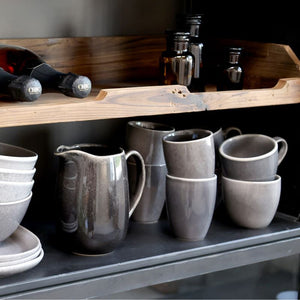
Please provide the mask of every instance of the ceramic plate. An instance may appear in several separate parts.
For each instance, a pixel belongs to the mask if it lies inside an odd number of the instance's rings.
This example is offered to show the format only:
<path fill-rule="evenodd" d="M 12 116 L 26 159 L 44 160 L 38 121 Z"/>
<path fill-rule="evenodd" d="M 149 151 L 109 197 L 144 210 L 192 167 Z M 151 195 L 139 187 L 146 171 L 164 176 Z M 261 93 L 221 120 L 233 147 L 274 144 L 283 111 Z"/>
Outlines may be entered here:
<path fill-rule="evenodd" d="M 19 225 L 16 231 L 8 238 L 0 243 L 0 263 L 5 262 L 22 259 L 30 256 L 38 252 L 41 247 L 41 243 L 37 236 L 23 226 Z"/>
<path fill-rule="evenodd" d="M 44 252 L 42 248 L 40 251 L 40 254 L 35 258 L 29 261 L 22 263 L 14 265 L 2 267 L 0 267 L 0 278 L 10 276 L 17 273 L 23 272 L 32 268 L 36 266 L 42 259 L 44 255 Z"/>

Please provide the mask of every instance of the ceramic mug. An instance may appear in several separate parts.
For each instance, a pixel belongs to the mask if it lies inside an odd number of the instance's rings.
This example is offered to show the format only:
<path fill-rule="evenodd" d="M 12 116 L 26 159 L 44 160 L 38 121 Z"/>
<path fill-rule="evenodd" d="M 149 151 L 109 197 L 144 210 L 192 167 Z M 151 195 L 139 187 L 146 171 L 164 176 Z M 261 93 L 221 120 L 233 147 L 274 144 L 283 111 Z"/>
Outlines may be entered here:
<path fill-rule="evenodd" d="M 166 180 L 167 170 L 166 165 L 145 165 L 146 175 L 146 180 L 141 199 L 134 212 L 132 216 L 133 220 L 140 223 L 154 223 L 158 221 L 160 217 L 165 203 L 166 195 Z M 134 163 L 130 162 L 128 164 L 128 169 L 130 188 L 134 187 L 134 182 L 136 182 L 136 167 Z"/>
<path fill-rule="evenodd" d="M 180 239 L 191 241 L 203 240 L 208 232 L 212 219 L 214 211 L 216 197 L 217 179 L 216 175 L 210 178 L 194 179 L 180 178 L 168 175 L 167 174 L 166 185 L 166 207 L 170 225 L 175 236 Z"/>
<path fill-rule="evenodd" d="M 90 255 L 103 254 L 113 251 L 125 237 L 127 231 L 129 218 L 140 200 L 145 182 L 145 168 L 143 159 L 137 151 L 130 151 L 126 153 L 122 148 L 95 144 L 79 144 L 68 147 L 63 145 L 58 147 L 55 155 L 60 158 L 60 164 L 58 188 L 58 195 L 61 211 L 61 229 L 65 242 L 73 253 Z M 127 166 L 127 158 L 134 157 L 136 161 L 138 186 L 135 193 L 130 200 L 129 193 Z"/>
<path fill-rule="evenodd" d="M 281 191 L 281 176 L 276 175 L 274 179 L 270 181 L 247 181 L 231 179 L 231 178 L 222 177 L 222 181 L 224 200 L 228 212 L 230 217 L 237 225 L 252 229 L 259 228 L 263 228 L 269 225 L 274 217 L 279 203 Z"/>
<path fill-rule="evenodd" d="M 276 137 L 272 138 L 268 136 L 260 134 L 244 134 L 230 138 L 223 142 L 219 149 L 221 159 L 222 173 L 225 177 L 241 180 L 266 181 L 274 179 L 277 171 L 278 166 L 282 161 L 286 155 L 288 148 L 287 142 L 282 137 Z M 277 144 L 281 144 L 280 150 Z"/>
<path fill-rule="evenodd" d="M 126 134 L 126 146 L 128 150 L 135 150 L 139 152 L 142 156 L 146 165 L 161 165 L 165 164 L 165 162 L 162 145 L 162 137 L 169 133 L 173 132 L 176 130 L 171 126 L 159 123 L 144 121 L 130 121 L 127 123 Z"/>
<path fill-rule="evenodd" d="M 239 135 L 243 134 L 242 133 L 242 131 L 237 127 L 229 127 L 225 129 L 224 130 L 221 126 L 219 129 L 213 132 L 214 141 L 215 145 L 215 150 L 216 148 L 217 152 L 220 146 L 224 141 L 228 137 L 229 133 L 235 132 Z"/>
<path fill-rule="evenodd" d="M 213 134 L 211 131 L 202 129 L 187 129 L 173 132 L 163 137 L 163 146 L 164 154 L 169 175 L 184 178 L 209 178 L 214 176 L 215 168 L 215 154 Z"/>

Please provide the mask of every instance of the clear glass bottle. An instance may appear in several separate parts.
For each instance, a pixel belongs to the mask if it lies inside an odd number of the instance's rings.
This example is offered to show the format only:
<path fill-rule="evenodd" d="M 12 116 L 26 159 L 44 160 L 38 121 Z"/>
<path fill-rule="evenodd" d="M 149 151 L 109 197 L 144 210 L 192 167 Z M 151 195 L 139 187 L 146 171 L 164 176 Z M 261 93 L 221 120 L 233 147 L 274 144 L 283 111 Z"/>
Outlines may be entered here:
<path fill-rule="evenodd" d="M 193 14 L 185 16 L 185 24 L 186 28 L 190 33 L 190 39 L 189 48 L 190 52 L 194 55 L 195 64 L 190 90 L 194 92 L 203 92 L 205 88 L 205 81 L 203 67 L 203 38 L 201 35 L 201 30 L 203 18 L 203 14 Z"/>
<path fill-rule="evenodd" d="M 166 38 L 167 42 L 167 47 L 166 51 L 162 52 L 160 59 L 160 84 L 170 85 L 175 84 L 185 85 L 185 86 L 189 87 L 191 83 L 194 65 L 194 59 L 193 55 L 189 51 L 189 45 L 190 33 L 186 32 L 175 32 L 169 31 Z"/>
<path fill-rule="evenodd" d="M 226 50 L 224 64 L 218 68 L 217 75 L 217 91 L 226 90 L 239 90 L 243 88 L 244 72 L 242 65 L 240 63 L 240 59 L 242 48 L 238 47 L 231 47 Z"/>

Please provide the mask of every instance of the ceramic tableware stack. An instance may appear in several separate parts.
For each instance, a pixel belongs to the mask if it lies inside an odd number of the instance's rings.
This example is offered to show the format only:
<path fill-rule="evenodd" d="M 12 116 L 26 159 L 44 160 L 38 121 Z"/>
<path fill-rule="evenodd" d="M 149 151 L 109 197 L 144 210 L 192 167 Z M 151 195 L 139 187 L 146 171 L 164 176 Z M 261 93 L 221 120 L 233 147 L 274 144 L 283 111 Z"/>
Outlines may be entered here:
<path fill-rule="evenodd" d="M 141 200 L 135 210 L 132 217 L 134 221 L 142 223 L 154 223 L 158 221 L 161 215 L 165 202 L 165 186 L 167 170 L 162 144 L 162 137 L 176 130 L 171 126 L 159 123 L 144 121 L 131 121 L 127 123 L 126 136 L 126 146 L 128 150 L 137 150 L 142 156 L 145 162 L 146 180 Z M 136 173 L 135 162 L 131 160 L 128 164 L 129 178 L 130 182 L 135 182 Z M 133 183 L 129 185 L 133 188 Z"/>
<path fill-rule="evenodd" d="M 236 224 L 248 228 L 263 228 L 269 225 L 274 217 L 279 203 L 281 191 L 281 178 L 277 173 L 278 166 L 284 158 L 287 152 L 288 147 L 287 143 L 283 138 L 277 137 L 272 138 L 268 136 L 260 134 L 243 134 L 226 140 L 220 146 L 219 151 L 221 159 L 222 171 L 222 181 L 224 201 L 229 215 Z"/>
<path fill-rule="evenodd" d="M 163 148 L 168 172 L 166 180 L 166 204 L 169 221 L 174 234 L 177 238 L 190 241 L 204 240 L 211 223 L 215 206 L 217 185 L 217 177 L 215 174 L 215 154 L 213 133 L 209 130 L 197 129 L 188 129 L 173 132 L 163 137 Z"/>
<path fill-rule="evenodd" d="M 34 182 L 33 177 L 36 171 L 34 167 L 37 160 L 37 154 L 29 150 L 19 147 L 3 143 L 0 143 L 0 276 L 5 276 L 28 269 L 40 261 L 43 255 L 43 251 L 40 245 L 33 245 L 34 249 L 28 249 L 28 244 L 24 243 L 24 236 L 38 239 L 20 224 L 26 213 L 32 197 L 32 190 Z M 18 248 L 13 256 L 14 247 Z M 11 249 L 11 254 L 7 250 Z"/>

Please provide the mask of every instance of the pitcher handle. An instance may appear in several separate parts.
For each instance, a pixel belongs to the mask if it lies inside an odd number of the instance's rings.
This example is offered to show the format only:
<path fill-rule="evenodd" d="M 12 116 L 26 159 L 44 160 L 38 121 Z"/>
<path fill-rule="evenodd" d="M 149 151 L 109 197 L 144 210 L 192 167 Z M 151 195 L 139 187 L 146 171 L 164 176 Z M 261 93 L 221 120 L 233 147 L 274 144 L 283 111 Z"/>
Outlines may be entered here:
<path fill-rule="evenodd" d="M 278 147 L 280 142 L 282 144 L 278 152 L 278 167 L 286 155 L 287 153 L 288 148 L 288 144 L 287 144 L 286 140 L 280 137 L 273 137 L 273 138 L 276 142 L 278 145 Z"/>
<path fill-rule="evenodd" d="M 137 180 L 138 180 L 136 192 L 133 194 L 131 199 L 130 200 L 130 204 L 129 217 L 131 217 L 141 198 L 145 184 L 146 177 L 145 166 L 143 158 L 140 153 L 134 150 L 132 150 L 125 153 L 125 155 L 126 161 L 130 156 L 134 156 L 138 159 L 134 160 L 136 161 L 137 175 Z"/>
<path fill-rule="evenodd" d="M 237 127 L 229 127 L 223 130 L 223 135 L 226 140 L 228 134 L 230 133 L 228 132 L 235 131 L 240 135 L 242 134 L 242 131 Z"/>

